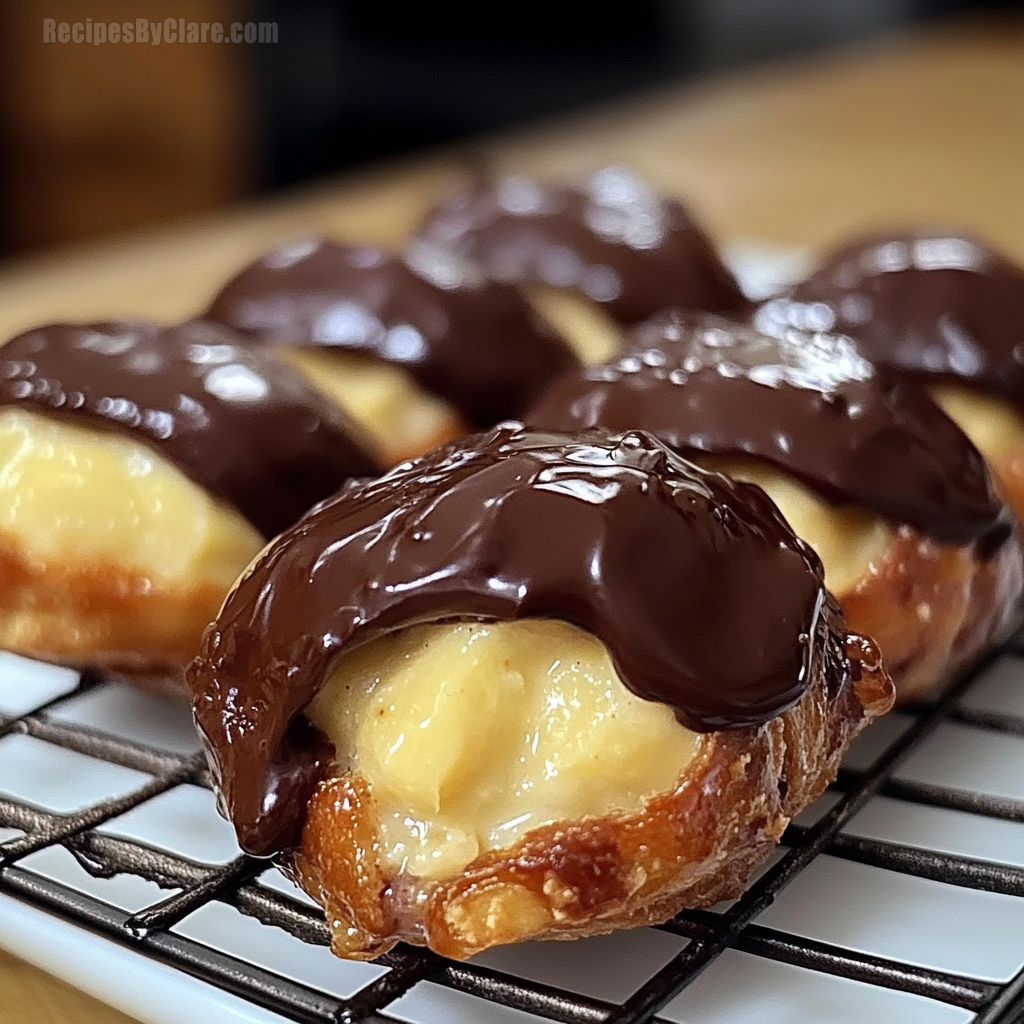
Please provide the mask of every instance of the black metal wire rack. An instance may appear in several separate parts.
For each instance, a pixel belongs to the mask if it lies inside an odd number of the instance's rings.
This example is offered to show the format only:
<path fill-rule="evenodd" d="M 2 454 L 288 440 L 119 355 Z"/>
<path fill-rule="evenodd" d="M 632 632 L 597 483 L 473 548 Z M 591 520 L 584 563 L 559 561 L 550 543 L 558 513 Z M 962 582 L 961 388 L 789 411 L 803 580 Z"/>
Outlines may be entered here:
<path fill-rule="evenodd" d="M 141 842 L 98 831 L 98 827 L 183 783 L 210 786 L 200 755 L 178 755 L 62 720 L 54 713 L 65 702 L 109 683 L 96 675 L 84 675 L 75 689 L 22 715 L 0 717 L 0 737 L 20 733 L 68 750 L 148 774 L 150 781 L 126 795 L 62 815 L 0 794 L 0 826 L 20 833 L 0 844 L 0 890 L 296 1021 L 352 1024 L 393 1020 L 387 1008 L 424 980 L 566 1024 L 639 1024 L 650 1020 L 728 948 L 782 963 L 924 997 L 973 1012 L 975 1024 L 1010 1024 L 1024 1020 L 1024 969 L 1004 984 L 904 963 L 777 930 L 757 923 L 758 916 L 817 856 L 824 854 L 956 886 L 1024 898 L 1024 868 L 847 834 L 843 828 L 873 795 L 1024 824 L 1024 802 L 957 788 L 900 780 L 894 772 L 942 722 L 956 722 L 974 729 L 1024 736 L 1024 717 L 965 708 L 960 699 L 997 658 L 1024 659 L 1024 645 L 1018 640 L 980 663 L 935 704 L 916 711 L 910 725 L 865 771 L 843 770 L 833 789 L 840 797 L 812 826 L 789 826 L 782 855 L 727 911 L 686 911 L 662 928 L 690 941 L 623 1003 L 617 1005 L 473 964 L 453 962 L 417 948 L 399 947 L 383 959 L 388 971 L 343 1000 L 176 933 L 173 926 L 214 900 L 311 944 L 328 945 L 329 933 L 321 912 L 260 882 L 267 863 L 242 856 L 225 865 L 205 864 Z M 91 874 L 105 879 L 127 872 L 176 893 L 133 914 L 47 877 L 21 863 L 29 855 L 59 843 Z"/>

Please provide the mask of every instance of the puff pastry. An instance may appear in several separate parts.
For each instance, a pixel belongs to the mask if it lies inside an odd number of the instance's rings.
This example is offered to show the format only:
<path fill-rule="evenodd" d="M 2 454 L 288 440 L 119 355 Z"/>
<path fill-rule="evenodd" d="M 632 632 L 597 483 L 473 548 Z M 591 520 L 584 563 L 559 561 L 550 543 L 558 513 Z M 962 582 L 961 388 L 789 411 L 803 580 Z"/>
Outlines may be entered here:
<path fill-rule="evenodd" d="M 552 185 L 515 174 L 478 180 L 445 198 L 427 217 L 416 236 L 481 267 L 490 278 L 519 286 L 541 314 L 572 342 L 584 362 L 595 363 L 612 357 L 621 347 L 623 330 L 671 306 L 734 315 L 747 309 L 747 301 L 707 235 L 680 202 L 658 195 L 651 186 L 623 167 L 605 167 L 574 185 Z"/>
<path fill-rule="evenodd" d="M 372 247 L 343 245 L 324 239 L 311 239 L 280 247 L 241 270 L 218 294 L 206 315 L 270 347 L 351 414 L 373 436 L 387 465 L 415 456 L 474 427 L 489 427 L 502 419 L 519 416 L 551 378 L 577 362 L 570 349 L 557 334 L 547 327 L 513 288 L 487 280 L 478 268 L 422 240 L 411 244 L 402 259 Z"/>
<path fill-rule="evenodd" d="M 917 383 L 881 379 L 846 336 L 790 329 L 769 336 L 741 323 L 676 310 L 653 319 L 633 332 L 630 352 L 613 363 L 569 373 L 555 383 L 527 418 L 533 425 L 562 431 L 595 426 L 648 429 L 685 456 L 764 487 L 799 536 L 812 545 L 824 563 L 826 583 L 841 603 L 851 627 L 875 637 L 903 701 L 927 696 L 1018 622 L 1023 572 L 1012 516 L 990 481 L 983 458 L 967 437 Z"/>
<path fill-rule="evenodd" d="M 59 324 L 28 331 L 0 347 L 0 647 L 28 656 L 78 664 L 92 664 L 136 677 L 181 684 L 184 665 L 195 655 L 201 635 L 237 575 L 268 540 L 353 475 L 367 476 L 381 470 L 359 430 L 290 368 L 236 343 L 237 339 L 222 327 L 196 322 L 165 328 L 134 321 L 85 325 Z"/>
<path fill-rule="evenodd" d="M 1024 269 L 977 238 L 955 232 L 919 230 L 854 239 L 826 255 L 817 271 L 787 294 L 766 304 L 756 313 L 759 324 L 773 332 L 810 319 L 854 339 L 862 355 L 886 373 L 921 382 L 982 451 L 1019 519 L 1024 518 Z"/>
<path fill-rule="evenodd" d="M 246 850 L 279 857 L 287 871 L 325 908 L 338 955 L 372 959 L 402 939 L 462 958 L 493 945 L 531 938 L 569 938 L 664 920 L 685 906 L 703 906 L 736 894 L 777 843 L 789 819 L 826 787 L 851 736 L 892 704 L 893 689 L 870 640 L 847 632 L 812 551 L 795 537 L 761 489 L 688 464 L 649 434 L 592 431 L 570 437 L 525 430 L 514 424 L 455 443 L 323 503 L 266 550 L 232 591 L 189 673 L 194 710 L 223 808 Z"/>

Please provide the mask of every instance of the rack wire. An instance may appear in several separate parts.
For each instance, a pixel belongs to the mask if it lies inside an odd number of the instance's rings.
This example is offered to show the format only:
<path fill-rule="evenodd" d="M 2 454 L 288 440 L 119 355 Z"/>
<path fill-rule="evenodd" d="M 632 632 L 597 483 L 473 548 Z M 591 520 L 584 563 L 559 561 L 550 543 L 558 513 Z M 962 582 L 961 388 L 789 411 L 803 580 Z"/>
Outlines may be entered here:
<path fill-rule="evenodd" d="M 895 777 L 896 770 L 944 722 L 988 732 L 1024 736 L 1024 717 L 964 707 L 961 698 L 998 659 L 1015 658 L 1024 669 L 1024 644 L 1018 639 L 980 662 L 934 704 L 915 710 L 911 723 L 866 770 L 843 769 L 833 789 L 839 799 L 811 826 L 791 825 L 784 836 L 785 853 L 725 911 L 685 911 L 661 928 L 688 941 L 670 960 L 620 1005 L 478 965 L 450 961 L 425 950 L 401 945 L 381 960 L 388 970 L 348 998 L 339 998 L 172 931 L 173 927 L 215 900 L 313 945 L 329 945 L 329 932 L 321 911 L 259 881 L 268 864 L 243 855 L 225 864 L 208 864 L 98 828 L 181 784 L 211 786 L 200 754 L 177 754 L 60 719 L 55 713 L 70 700 L 112 683 L 96 674 L 84 674 L 75 688 L 21 715 L 0 716 L 0 738 L 16 733 L 148 775 L 149 781 L 123 796 L 94 803 L 70 813 L 57 813 L 0 793 L 0 826 L 21 833 L 0 844 L 0 891 L 93 931 L 295 1021 L 311 1024 L 356 1024 L 394 1020 L 387 1009 L 419 983 L 429 982 L 566 1024 L 640 1024 L 651 1020 L 728 948 L 824 974 L 924 997 L 972 1012 L 974 1024 L 1017 1024 L 1024 1019 L 1024 968 L 1004 984 L 914 965 L 766 927 L 756 919 L 803 870 L 822 854 L 954 886 L 1024 898 L 1024 868 L 845 833 L 842 828 L 874 796 L 1024 824 L 1024 801 Z M 133 914 L 40 873 L 22 863 L 30 854 L 58 845 L 68 849 L 91 876 L 108 878 L 127 873 L 176 892 Z"/>

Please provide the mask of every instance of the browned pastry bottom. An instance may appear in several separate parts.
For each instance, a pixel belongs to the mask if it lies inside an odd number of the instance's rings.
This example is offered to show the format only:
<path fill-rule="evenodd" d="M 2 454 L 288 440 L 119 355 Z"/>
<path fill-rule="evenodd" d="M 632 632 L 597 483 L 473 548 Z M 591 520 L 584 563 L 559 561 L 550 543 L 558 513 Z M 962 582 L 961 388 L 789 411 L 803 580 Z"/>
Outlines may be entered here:
<path fill-rule="evenodd" d="M 4 628 L 3 648 L 27 657 L 78 668 L 95 667 L 156 692 L 185 696 L 184 667 L 195 655 L 203 630 L 216 613 L 224 596 L 219 588 L 203 583 L 186 590 L 160 590 L 145 576 L 115 565 L 30 565 L 20 555 L 16 544 L 0 535 L 0 623 Z"/>
<path fill-rule="evenodd" d="M 1024 449 L 1013 453 L 993 453 L 985 455 L 990 469 L 998 481 L 1007 502 L 1020 522 L 1024 523 Z"/>
<path fill-rule="evenodd" d="M 1015 539 L 1010 541 L 989 558 L 983 558 L 970 546 L 941 545 L 906 527 L 900 527 L 879 563 L 870 565 L 865 575 L 851 588 L 838 596 L 850 629 L 873 636 L 884 656 L 886 668 L 896 684 L 898 703 L 905 704 L 931 696 L 954 678 L 957 672 L 979 656 L 1019 621 L 1019 596 L 1022 586 L 1021 552 Z"/>
<path fill-rule="evenodd" d="M 873 648 L 865 653 L 863 677 L 830 699 L 821 672 L 795 707 L 762 726 L 700 735 L 695 754 L 673 790 L 649 798 L 640 812 L 556 823 L 533 830 L 512 847 L 485 852 L 456 876 L 441 880 L 387 878 L 376 853 L 378 839 L 372 791 L 361 775 L 350 773 L 323 782 L 311 801 L 301 843 L 289 872 L 326 910 L 336 955 L 371 960 L 401 940 L 426 945 L 443 955 L 463 959 L 494 945 L 530 939 L 569 939 L 662 922 L 684 908 L 706 906 L 737 895 L 778 842 L 789 820 L 820 794 L 834 778 L 843 750 L 862 726 L 891 707 L 893 690 Z"/>

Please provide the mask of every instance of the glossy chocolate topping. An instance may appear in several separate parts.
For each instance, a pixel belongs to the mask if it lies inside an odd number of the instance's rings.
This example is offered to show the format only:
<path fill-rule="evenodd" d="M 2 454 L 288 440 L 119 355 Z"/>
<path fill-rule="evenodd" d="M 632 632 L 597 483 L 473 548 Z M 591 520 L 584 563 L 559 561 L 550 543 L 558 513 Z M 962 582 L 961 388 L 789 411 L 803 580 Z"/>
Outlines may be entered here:
<path fill-rule="evenodd" d="M 295 522 L 311 505 L 334 492 L 350 475 L 375 475 L 381 469 L 362 442 L 358 429 L 294 370 L 247 346 L 238 346 L 238 337 L 219 325 L 196 321 L 165 328 L 137 321 L 82 325 L 60 324 L 38 328 L 19 335 L 0 348 L 0 406 L 19 406 L 34 412 L 80 420 L 82 424 L 111 429 L 145 443 L 212 494 L 235 508 L 268 538 Z"/>
<path fill-rule="evenodd" d="M 521 413 L 554 375 L 578 363 L 569 346 L 541 322 L 515 288 L 487 281 L 478 269 L 424 242 L 411 244 L 404 261 L 375 248 L 344 246 L 327 240 L 311 240 L 276 249 L 242 270 L 216 297 L 207 316 L 269 344 L 340 349 L 396 364 L 409 372 L 421 386 L 451 403 L 470 422 L 483 428 Z"/>
<path fill-rule="evenodd" d="M 881 367 L 916 376 L 957 381 L 1004 399 L 1024 411 L 1024 270 L 978 240 L 949 233 L 920 233 L 857 240 L 829 255 L 815 273 L 792 291 L 791 296 L 768 303 L 757 315 L 767 329 L 797 321 L 816 320 L 822 327 L 852 336 L 864 356 Z"/>
<path fill-rule="evenodd" d="M 983 459 L 968 439 L 920 387 L 910 382 L 880 381 L 846 337 L 788 332 L 777 338 L 715 317 L 669 312 L 639 327 L 629 340 L 634 349 L 613 364 L 577 370 L 558 379 L 526 419 L 537 428 L 569 431 L 601 425 L 616 430 L 644 428 L 684 454 L 698 452 L 734 456 L 754 456 L 770 461 L 831 501 L 867 506 L 895 523 L 907 523 L 939 541 L 1000 543 L 1010 533 L 1010 516 L 994 491 Z"/>
<path fill-rule="evenodd" d="M 494 280 L 539 284 L 573 290 L 602 305 L 613 319 L 624 324 L 635 324 L 671 306 L 722 313 L 742 311 L 748 303 L 710 241 L 678 201 L 658 196 L 643 182 L 622 168 L 606 168 L 596 173 L 579 188 L 543 185 L 527 178 L 511 176 L 478 183 L 442 202 L 428 217 L 419 236 L 479 264 Z"/>
<path fill-rule="evenodd" d="M 189 672 L 195 717 L 206 742 L 225 813 L 235 825 L 243 849 L 265 856 L 297 842 L 306 803 L 336 752 L 302 715 L 340 651 L 411 624 L 454 619 L 558 618 L 590 631 L 605 643 L 626 686 L 644 698 L 668 703 L 685 726 L 704 731 L 762 723 L 794 704 L 819 671 L 837 691 L 851 672 L 835 606 L 824 589 L 817 556 L 797 540 L 762 490 L 692 466 L 648 434 L 594 431 L 573 437 L 532 432 L 513 424 L 445 446 L 370 483 L 348 488 L 318 507 L 271 545 L 230 596 Z"/>

